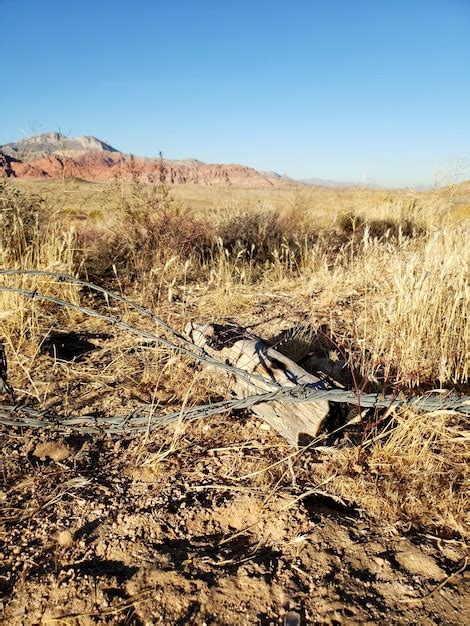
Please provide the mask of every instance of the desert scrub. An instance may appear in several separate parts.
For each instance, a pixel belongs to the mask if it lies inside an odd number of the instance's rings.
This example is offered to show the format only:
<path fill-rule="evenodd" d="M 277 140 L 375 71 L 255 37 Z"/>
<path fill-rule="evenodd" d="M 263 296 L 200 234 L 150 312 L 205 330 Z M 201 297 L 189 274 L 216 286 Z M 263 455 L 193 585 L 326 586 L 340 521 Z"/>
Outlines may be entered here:
<path fill-rule="evenodd" d="M 64 221 L 59 211 L 52 210 L 48 203 L 37 195 L 18 188 L 9 180 L 0 180 L 1 259 L 3 267 L 8 268 L 50 269 L 72 274 L 75 270 L 74 260 L 76 244 L 75 228 L 71 222 Z"/>
<path fill-rule="evenodd" d="M 407 409 L 392 416 L 385 427 L 373 429 L 359 448 L 346 446 L 331 458 L 316 467 L 317 480 L 329 480 L 329 489 L 334 493 L 368 512 L 371 516 L 394 525 L 399 524 L 408 528 L 426 529 L 433 534 L 441 533 L 468 538 L 470 529 L 467 515 L 469 503 L 467 453 L 465 426 L 463 418 L 448 411 L 442 411 L 422 414 Z"/>
<path fill-rule="evenodd" d="M 362 215 L 351 212 L 348 212 L 339 214 L 336 221 L 338 227 L 340 231 L 346 234 L 350 235 L 355 233 L 364 227 L 365 223 L 365 219 Z"/>
<path fill-rule="evenodd" d="M 403 239 L 385 243 L 375 239 L 364 240 L 360 246 L 346 246 L 338 253 L 334 264 L 312 267 L 309 291 L 321 291 L 323 300 L 333 310 L 340 309 L 334 330 L 338 336 L 349 337 L 360 350 L 359 366 L 366 377 L 377 378 L 390 388 L 429 386 L 447 387 L 468 385 L 470 333 L 470 290 L 468 280 L 470 253 L 466 244 L 467 233 L 462 226 L 436 231 L 423 238 Z"/>
<path fill-rule="evenodd" d="M 12 183 L 5 179 L 0 179 L 1 240 L 1 247 L 4 264 L 15 264 L 23 259 L 27 250 L 40 236 L 46 221 L 46 208 L 43 200 L 35 194 L 16 188 Z"/>
<path fill-rule="evenodd" d="M 313 242 L 316 236 L 313 230 L 308 230 L 306 223 L 297 212 L 290 211 L 283 214 L 276 211 L 251 211 L 232 216 L 219 224 L 217 234 L 225 250 L 231 255 L 245 258 L 259 263 L 272 262 L 276 252 L 287 246 L 292 252 L 299 248 L 299 241 L 306 240 Z"/>
<path fill-rule="evenodd" d="M 468 384 L 469 372 L 470 320 L 470 290 L 468 280 L 468 268 L 470 264 L 470 254 L 465 244 L 466 234 L 462 229 L 438 231 L 421 246 L 409 253 L 401 251 L 389 256 L 386 267 L 382 270 L 389 280 L 384 287 L 384 297 L 378 300 L 367 312 L 369 331 L 374 352 L 384 362 L 385 377 L 395 370 L 394 377 L 398 384 L 417 386 L 423 383 L 442 385 Z"/>
<path fill-rule="evenodd" d="M 143 185 L 134 181 L 131 191 L 131 195 L 123 200 L 121 205 L 108 212 L 105 224 L 93 224 L 83 227 L 79 234 L 79 246 L 78 263 L 89 277 L 99 281 L 118 274 L 124 280 L 134 280 L 153 270 L 164 267 L 172 257 L 185 261 L 189 258 L 199 260 L 212 245 L 212 229 L 207 221 L 192 217 L 189 212 L 171 199 L 166 190 L 160 186 Z"/>
<path fill-rule="evenodd" d="M 390 218 L 380 218 L 368 219 L 363 215 L 351 212 L 339 214 L 336 222 L 340 233 L 343 235 L 343 241 L 353 240 L 359 242 L 365 238 L 370 238 L 382 241 L 396 241 L 425 235 L 427 230 L 423 225 L 419 224 L 409 217 L 403 216 L 394 219 Z"/>

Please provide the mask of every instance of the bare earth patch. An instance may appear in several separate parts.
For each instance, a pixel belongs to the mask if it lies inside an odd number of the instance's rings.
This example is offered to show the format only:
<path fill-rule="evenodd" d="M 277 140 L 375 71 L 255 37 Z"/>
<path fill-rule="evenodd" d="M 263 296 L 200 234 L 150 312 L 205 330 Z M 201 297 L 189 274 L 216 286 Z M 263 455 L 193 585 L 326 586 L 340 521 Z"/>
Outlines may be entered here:
<path fill-rule="evenodd" d="M 419 601 L 463 564 L 463 544 L 455 539 L 437 541 L 430 535 L 400 532 L 396 527 L 371 520 L 352 504 L 345 505 L 318 493 L 299 498 L 306 491 L 296 483 L 295 472 L 284 463 L 279 474 L 265 470 L 262 483 L 256 469 L 285 458 L 286 448 L 274 433 L 264 430 L 261 439 L 253 439 L 259 425 L 254 417 L 218 418 L 192 427 L 190 432 L 182 435 L 173 453 L 151 464 L 134 464 L 142 442 L 109 437 L 62 440 L 41 434 L 2 432 L 3 470 L 4 475 L 1 578 L 3 620 L 9 624 L 69 623 L 74 624 L 282 624 L 287 610 L 296 611 L 304 624 L 463 624 L 469 616 L 465 595 L 465 572 L 451 579 L 439 590 Z M 152 435 L 146 450 L 159 459 L 169 432 Z M 53 460 L 50 454 L 36 455 L 36 451 L 47 450 L 74 449 L 70 457 Z M 303 463 L 311 463 L 315 458 L 306 454 Z M 273 481 L 271 490 L 266 487 L 268 477 Z"/>

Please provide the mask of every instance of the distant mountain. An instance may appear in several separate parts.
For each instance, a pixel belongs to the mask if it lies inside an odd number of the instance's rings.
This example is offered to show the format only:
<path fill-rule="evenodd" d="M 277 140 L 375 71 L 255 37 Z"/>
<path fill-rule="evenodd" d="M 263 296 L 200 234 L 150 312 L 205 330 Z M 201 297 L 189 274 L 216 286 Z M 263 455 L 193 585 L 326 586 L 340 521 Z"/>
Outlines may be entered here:
<path fill-rule="evenodd" d="M 260 175 L 261 174 L 271 179 L 276 180 L 290 181 L 290 182 L 294 183 L 303 182 L 301 181 L 297 181 L 285 174 L 280 174 L 274 171 L 260 171 Z"/>
<path fill-rule="evenodd" d="M 74 177 L 92 181 L 104 181 L 120 179 L 137 179 L 148 182 L 159 181 L 162 175 L 160 158 L 134 157 L 122 152 L 94 136 L 69 137 L 58 132 L 49 132 L 0 146 L 0 176 L 23 178 L 51 178 Z M 317 186 L 337 188 L 353 188 L 364 187 L 372 189 L 383 189 L 379 185 L 366 182 L 349 182 L 318 178 L 295 180 L 284 174 L 280 174 L 274 171 L 260 171 L 239 164 L 208 164 L 193 158 L 178 160 L 164 160 L 164 170 L 163 175 L 169 184 L 185 184 L 250 187 L 257 188 L 287 188 L 295 186 Z"/>
<path fill-rule="evenodd" d="M 57 132 L 50 132 L 24 139 L 17 142 L 10 143 L 0 146 L 0 152 L 10 157 L 25 162 L 29 162 L 53 154 L 60 156 L 63 155 L 67 156 L 79 152 L 119 152 L 108 144 L 92 136 L 69 137 Z"/>
<path fill-rule="evenodd" d="M 54 132 L 50 132 L 0 146 L 0 176 L 23 178 L 51 178 L 74 177 L 92 181 L 127 180 L 137 178 L 142 181 L 153 182 L 160 180 L 162 175 L 169 184 L 186 184 L 251 187 L 257 188 L 286 187 L 298 184 L 297 182 L 273 172 L 260 172 L 252 168 L 236 164 L 208 164 L 195 159 L 173 160 L 165 159 L 163 169 L 160 159 L 145 157 L 135 157 L 121 152 L 104 142 L 92 136 L 70 137 Z"/>
<path fill-rule="evenodd" d="M 373 183 L 361 182 L 354 182 L 336 181 L 327 179 L 317 178 L 310 178 L 298 181 L 307 185 L 317 186 L 332 187 L 365 187 L 373 189 L 378 189 L 382 188 L 381 186 Z"/>

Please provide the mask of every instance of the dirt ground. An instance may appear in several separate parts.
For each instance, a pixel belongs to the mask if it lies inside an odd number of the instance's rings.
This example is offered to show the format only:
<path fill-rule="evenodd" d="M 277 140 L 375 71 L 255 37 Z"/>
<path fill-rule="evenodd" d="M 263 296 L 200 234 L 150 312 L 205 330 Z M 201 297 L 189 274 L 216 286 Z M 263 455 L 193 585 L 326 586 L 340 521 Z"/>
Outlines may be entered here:
<path fill-rule="evenodd" d="M 138 436 L 100 434 L 82 435 L 0 426 L 0 620 L 7 625 L 60 624 L 185 624 L 303 626 L 313 624 L 422 624 L 459 625 L 470 622 L 466 546 L 450 522 L 444 532 L 431 522 L 426 527 L 374 517 L 355 501 L 337 496 L 329 479 L 336 472 L 352 482 L 362 477 L 360 465 L 338 467 L 342 451 L 354 449 L 354 441 L 339 438 L 295 455 L 280 436 L 248 412 L 239 412 L 166 428 Z M 191 383 L 191 403 L 227 398 L 227 382 L 220 389 L 212 378 L 170 354 L 136 350 L 135 343 L 91 322 L 75 323 L 80 334 L 69 333 L 70 347 L 62 333 L 55 340 L 51 328 L 70 331 L 71 319 L 55 315 L 42 320 L 44 336 L 40 349 L 25 354 L 31 342 L 26 340 L 17 360 L 10 359 L 9 376 L 14 388 L 30 390 L 52 414 L 122 414 L 157 399 L 169 410 L 181 407 Z M 266 318 L 259 332 L 262 337 L 302 322 L 302 307 L 291 298 L 278 299 L 279 329 L 272 323 L 273 297 L 253 312 L 240 297 L 238 318 L 247 324 Z M 390 464 L 373 474 L 369 468 L 365 484 L 372 487 L 396 467 Z M 318 318 L 316 327 L 329 321 L 326 315 Z"/>
<path fill-rule="evenodd" d="M 4 624 L 214 624 L 221 625 L 288 624 L 463 624 L 469 622 L 468 572 L 459 571 L 466 562 L 462 544 L 456 539 L 442 539 L 371 520 L 353 505 L 328 496 L 326 487 L 306 489 L 302 478 L 318 460 L 315 452 L 306 452 L 297 464 L 285 461 L 289 451 L 280 438 L 248 414 L 192 423 L 170 449 L 167 445 L 172 429 L 133 439 L 114 436 L 55 436 L 45 433 L 3 429 L 1 436 L 2 462 L 0 580 L 2 618 Z M 266 488 L 267 475 L 273 487 Z"/>

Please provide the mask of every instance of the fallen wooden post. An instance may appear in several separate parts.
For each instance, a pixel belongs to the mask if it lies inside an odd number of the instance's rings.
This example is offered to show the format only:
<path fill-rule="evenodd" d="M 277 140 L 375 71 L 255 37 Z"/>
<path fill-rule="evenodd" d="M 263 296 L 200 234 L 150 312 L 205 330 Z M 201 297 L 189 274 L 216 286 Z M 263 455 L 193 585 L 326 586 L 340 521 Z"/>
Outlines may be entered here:
<path fill-rule="evenodd" d="M 210 355 L 220 361 L 242 370 L 250 375 L 256 375 L 272 381 L 284 387 L 293 387 L 298 384 L 307 385 L 317 389 L 324 389 L 329 387 L 328 383 L 309 373 L 294 362 L 271 347 L 262 339 L 235 325 L 189 323 L 186 328 L 186 334 L 193 343 L 202 348 Z M 299 446 L 316 437 L 329 411 L 329 402 L 313 400 L 301 403 L 277 401 L 257 404 L 252 407 L 252 411 L 265 421 L 293 446 Z M 233 393 L 241 398 L 273 389 L 273 385 L 255 380 L 251 383 L 234 375 Z"/>

